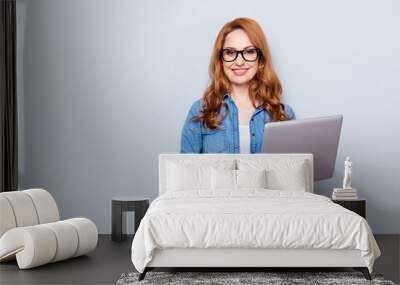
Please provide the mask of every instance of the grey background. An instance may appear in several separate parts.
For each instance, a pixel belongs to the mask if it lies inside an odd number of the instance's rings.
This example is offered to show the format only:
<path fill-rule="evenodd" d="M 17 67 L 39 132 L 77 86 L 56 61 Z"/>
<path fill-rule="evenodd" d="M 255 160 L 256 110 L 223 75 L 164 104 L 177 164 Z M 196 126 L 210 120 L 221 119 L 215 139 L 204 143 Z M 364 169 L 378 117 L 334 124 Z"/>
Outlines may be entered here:
<path fill-rule="evenodd" d="M 201 97 L 208 82 L 207 70 L 213 42 L 223 24 L 239 16 L 248 16 L 258 21 L 264 29 L 271 48 L 273 63 L 284 89 L 283 100 L 292 106 L 298 118 L 336 114 L 344 114 L 344 122 L 334 178 L 316 184 L 315 193 L 330 195 L 332 188 L 341 186 L 343 175 L 343 161 L 348 154 L 353 160 L 353 184 L 368 201 L 368 220 L 375 233 L 400 233 L 400 177 L 399 173 L 400 143 L 398 111 L 400 91 L 399 79 L 400 69 L 400 1 L 310 1 L 229 1 L 69 0 L 17 0 L 18 36 L 18 84 L 20 164 L 20 189 L 40 187 L 50 190 L 58 203 L 63 218 L 82 216 L 90 218 L 97 224 L 100 233 L 109 233 L 111 228 L 111 197 L 121 195 L 138 195 L 156 198 L 158 185 L 158 154 L 162 152 L 178 152 L 182 124 L 192 102 Z"/>

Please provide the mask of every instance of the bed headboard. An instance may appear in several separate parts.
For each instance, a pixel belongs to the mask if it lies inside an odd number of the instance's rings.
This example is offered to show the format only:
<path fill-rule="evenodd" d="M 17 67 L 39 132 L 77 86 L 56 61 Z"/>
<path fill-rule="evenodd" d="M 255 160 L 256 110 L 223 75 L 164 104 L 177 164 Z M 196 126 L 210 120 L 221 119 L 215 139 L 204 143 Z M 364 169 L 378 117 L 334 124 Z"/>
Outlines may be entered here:
<path fill-rule="evenodd" d="M 305 161 L 308 168 L 308 189 L 305 191 L 313 193 L 314 178 L 313 175 L 313 155 L 310 153 L 271 153 L 243 154 L 221 153 L 204 153 L 200 154 L 194 153 L 160 153 L 159 156 L 159 195 L 160 195 L 166 192 L 167 166 L 168 161 L 196 160 L 207 161 L 216 161 L 221 159 L 234 161 L 238 158 L 250 158 L 266 160 L 303 160 Z"/>

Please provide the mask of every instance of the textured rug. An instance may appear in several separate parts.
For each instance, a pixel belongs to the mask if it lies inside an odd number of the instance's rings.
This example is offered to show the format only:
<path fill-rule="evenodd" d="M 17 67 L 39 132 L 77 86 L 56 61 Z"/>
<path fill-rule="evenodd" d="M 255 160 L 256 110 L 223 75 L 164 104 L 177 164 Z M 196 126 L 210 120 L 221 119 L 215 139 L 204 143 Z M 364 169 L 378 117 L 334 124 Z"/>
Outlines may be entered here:
<path fill-rule="evenodd" d="M 265 284 L 272 285 L 313 284 L 343 285 L 352 284 L 364 284 L 395 285 L 393 281 L 384 280 L 382 275 L 372 274 L 372 281 L 366 280 L 361 272 L 159 272 L 151 271 L 146 274 L 145 280 L 138 281 L 139 273 L 123 273 L 115 285 L 154 284 L 160 285 L 169 284 L 173 285 L 196 284 L 230 285 L 237 284 Z"/>

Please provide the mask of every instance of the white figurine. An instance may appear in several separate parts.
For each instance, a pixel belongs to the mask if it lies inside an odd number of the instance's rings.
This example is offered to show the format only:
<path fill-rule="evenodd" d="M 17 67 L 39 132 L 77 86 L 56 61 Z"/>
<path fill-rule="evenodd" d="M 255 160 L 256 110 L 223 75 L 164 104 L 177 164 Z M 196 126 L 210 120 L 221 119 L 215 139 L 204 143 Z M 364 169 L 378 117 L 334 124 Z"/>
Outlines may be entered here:
<path fill-rule="evenodd" d="M 346 157 L 345 163 L 345 167 L 343 183 L 343 189 L 352 189 L 351 185 L 352 179 L 352 162 L 350 159 L 350 157 Z"/>

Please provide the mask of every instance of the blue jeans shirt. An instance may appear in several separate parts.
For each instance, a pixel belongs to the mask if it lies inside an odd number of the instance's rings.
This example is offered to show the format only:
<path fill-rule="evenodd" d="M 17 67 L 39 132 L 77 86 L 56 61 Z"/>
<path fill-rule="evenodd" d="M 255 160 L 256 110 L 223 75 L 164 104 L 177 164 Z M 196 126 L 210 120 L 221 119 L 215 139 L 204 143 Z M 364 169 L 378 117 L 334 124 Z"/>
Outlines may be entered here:
<path fill-rule="evenodd" d="M 182 130 L 180 152 L 183 153 L 240 153 L 240 147 L 238 121 L 238 111 L 236 106 L 229 93 L 226 93 L 222 99 L 227 103 L 229 110 L 228 115 L 223 119 L 219 127 L 214 130 L 209 130 L 204 127 L 201 121 L 192 123 L 191 119 L 193 116 L 198 115 L 201 107 L 201 99 L 196 100 L 192 105 L 188 113 Z M 255 109 L 250 119 L 249 126 L 251 135 L 250 142 L 250 153 L 258 153 L 262 152 L 262 148 L 264 129 L 264 124 L 271 121 L 271 119 L 268 112 L 260 106 Z M 290 120 L 295 119 L 295 115 L 291 107 L 283 102 L 285 112 Z M 227 111 L 222 104 L 219 116 L 223 115 Z"/>

